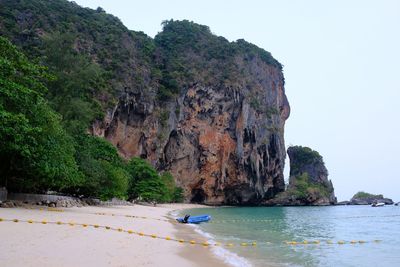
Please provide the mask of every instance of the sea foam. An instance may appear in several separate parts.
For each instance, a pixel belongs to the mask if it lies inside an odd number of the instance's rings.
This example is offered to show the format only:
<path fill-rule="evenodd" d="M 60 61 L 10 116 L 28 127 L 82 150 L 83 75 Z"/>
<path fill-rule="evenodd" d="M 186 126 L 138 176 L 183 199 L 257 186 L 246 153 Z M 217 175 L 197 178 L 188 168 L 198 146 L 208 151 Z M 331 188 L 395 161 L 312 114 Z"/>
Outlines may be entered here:
<path fill-rule="evenodd" d="M 236 267 L 251 267 L 252 265 L 248 260 L 222 247 L 218 246 L 212 246 L 211 249 L 212 253 L 219 258 L 223 260 L 223 262 L 231 266 Z M 213 244 L 217 243 L 216 242 L 214 236 L 202 230 L 198 225 L 188 224 L 194 228 L 195 232 L 201 235 L 207 239 L 208 243 Z"/>

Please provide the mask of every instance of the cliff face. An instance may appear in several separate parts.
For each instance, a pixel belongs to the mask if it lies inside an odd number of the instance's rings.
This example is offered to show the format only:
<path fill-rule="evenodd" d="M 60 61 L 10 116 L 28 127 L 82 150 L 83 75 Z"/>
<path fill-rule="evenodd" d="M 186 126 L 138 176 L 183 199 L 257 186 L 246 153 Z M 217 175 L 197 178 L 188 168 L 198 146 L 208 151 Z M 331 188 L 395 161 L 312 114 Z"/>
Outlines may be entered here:
<path fill-rule="evenodd" d="M 71 42 L 73 51 L 101 69 L 103 82 L 91 85 L 86 96 L 87 106 L 101 107 L 105 115 L 103 119 L 94 119 L 88 128 L 92 134 L 106 138 L 118 148 L 119 153 L 127 159 L 137 156 L 147 159 L 160 171 L 170 171 L 184 190 L 186 201 L 209 203 L 254 204 L 273 197 L 284 189 L 283 171 L 286 152 L 284 144 L 284 124 L 290 113 L 289 105 L 284 91 L 284 79 L 281 65 L 268 52 L 242 40 L 232 42 L 212 34 L 208 27 L 187 21 L 163 21 L 163 30 L 153 39 L 140 32 L 129 31 L 116 17 L 107 14 L 101 9 L 93 10 L 62 0 L 55 0 L 48 3 L 38 0 L 0 0 L 0 33 L 6 36 L 33 58 L 41 58 L 42 63 L 52 68 L 50 44 L 63 44 Z"/>
<path fill-rule="evenodd" d="M 100 128 L 95 128 L 94 132 L 103 135 L 113 143 L 125 157 L 139 156 L 150 160 L 158 169 L 170 171 L 184 189 L 187 201 L 209 203 L 251 204 L 272 197 L 284 189 L 283 169 L 285 156 L 285 149 L 283 135 L 284 123 L 289 114 L 289 106 L 284 92 L 282 72 L 255 59 L 248 67 L 259 70 L 252 79 L 262 81 L 263 86 L 238 88 L 232 88 L 216 85 L 195 84 L 183 89 L 179 97 L 167 103 L 161 110 L 152 99 L 139 94 L 125 94 Z M 253 105 L 256 100 L 258 105 Z"/>
<path fill-rule="evenodd" d="M 288 188 L 284 193 L 280 194 L 274 199 L 268 202 L 268 204 L 295 205 L 329 205 L 336 204 L 337 201 L 334 193 L 334 189 L 332 183 L 328 178 L 328 172 L 322 158 L 319 153 L 307 147 L 293 146 L 294 147 L 289 147 L 287 152 L 290 159 L 290 175 Z"/>

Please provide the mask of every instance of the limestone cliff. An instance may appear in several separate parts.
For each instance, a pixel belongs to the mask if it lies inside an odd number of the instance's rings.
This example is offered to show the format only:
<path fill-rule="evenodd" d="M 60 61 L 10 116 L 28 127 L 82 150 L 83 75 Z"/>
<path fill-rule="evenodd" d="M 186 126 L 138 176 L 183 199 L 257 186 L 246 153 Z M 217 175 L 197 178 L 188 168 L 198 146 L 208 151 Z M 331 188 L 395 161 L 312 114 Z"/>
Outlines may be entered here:
<path fill-rule="evenodd" d="M 334 189 L 332 183 L 328 178 L 328 172 L 322 158 L 319 153 L 307 147 L 293 146 L 288 148 L 288 153 L 290 160 L 290 175 L 288 188 L 285 192 L 280 194 L 274 199 L 266 202 L 272 205 L 276 204 L 285 205 L 329 205 L 336 204 L 337 201 L 334 193 Z"/>
<path fill-rule="evenodd" d="M 103 123 L 94 128 L 94 132 L 103 135 L 117 146 L 122 155 L 128 158 L 138 156 L 148 159 L 160 170 L 168 170 L 174 175 L 178 184 L 184 188 L 186 201 L 207 203 L 252 204 L 271 198 L 284 189 L 283 171 L 285 156 L 284 135 L 284 124 L 289 115 L 289 105 L 284 92 L 284 80 L 280 65 L 266 62 L 260 54 L 247 52 L 236 48 L 238 43 L 230 43 L 223 39 L 219 44 L 220 51 L 232 49 L 228 58 L 212 58 L 212 64 L 208 68 L 203 49 L 194 50 L 190 45 L 175 46 L 173 52 L 180 55 L 182 64 L 186 69 L 194 70 L 195 78 L 184 78 L 184 82 L 178 80 L 179 94 L 161 104 L 153 97 L 141 92 L 127 92 L 121 96 L 118 103 Z M 221 38 L 210 34 L 208 29 L 198 35 L 206 35 L 208 40 L 204 47 Z M 219 76 L 227 69 L 218 69 L 219 65 L 231 68 L 223 79 Z M 165 49 L 161 52 L 167 54 L 172 52 Z M 207 65 L 202 69 L 198 69 L 199 65 Z M 179 28 L 181 23 L 173 22 Z M 164 29 L 163 35 L 170 29 Z M 182 37 L 173 35 L 177 39 Z"/>
<path fill-rule="evenodd" d="M 75 3 L 62 0 L 45 1 L 37 0 L 0 0 L 0 33 L 8 38 L 33 58 L 38 58 L 52 69 L 52 64 L 63 64 L 60 60 L 50 61 L 52 53 L 48 48 L 63 45 L 94 65 L 97 72 L 101 74 L 102 82 L 95 81 L 88 86 L 85 101 L 88 112 L 87 116 L 92 123 L 89 127 L 90 133 L 107 139 L 118 148 L 119 153 L 127 159 L 137 156 L 147 159 L 160 171 L 168 170 L 173 174 L 178 184 L 184 188 L 186 201 L 209 203 L 255 204 L 271 198 L 284 190 L 283 170 L 286 153 L 284 143 L 284 125 L 290 111 L 284 88 L 282 65 L 272 57 L 270 53 L 243 40 L 231 42 L 222 37 L 212 34 L 208 27 L 187 21 L 163 21 L 163 30 L 152 39 L 143 33 L 129 30 L 115 17 L 106 13 L 100 7 L 96 10 L 82 8 Z M 98 116 L 99 108 L 106 116 Z"/>

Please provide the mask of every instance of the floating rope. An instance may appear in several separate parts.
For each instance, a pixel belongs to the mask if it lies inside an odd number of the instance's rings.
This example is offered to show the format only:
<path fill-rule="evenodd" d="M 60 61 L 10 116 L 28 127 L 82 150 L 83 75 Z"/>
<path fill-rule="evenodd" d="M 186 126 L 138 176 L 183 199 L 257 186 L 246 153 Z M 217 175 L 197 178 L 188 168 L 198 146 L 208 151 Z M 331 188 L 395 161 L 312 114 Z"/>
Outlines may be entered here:
<path fill-rule="evenodd" d="M 335 241 L 329 240 L 312 240 L 294 241 L 272 242 L 254 242 L 256 241 L 248 242 L 235 243 L 227 242 L 213 242 L 203 241 L 189 240 L 179 239 L 167 236 L 159 236 L 155 234 L 151 234 L 118 228 L 105 225 L 82 223 L 77 223 L 72 221 L 68 222 L 56 221 L 51 221 L 43 220 L 39 221 L 28 219 L 30 220 L 12 219 L 0 218 L 0 222 L 26 223 L 30 224 L 55 225 L 63 225 L 72 227 L 77 226 L 81 226 L 84 228 L 92 227 L 96 229 L 102 229 L 109 230 L 131 234 L 133 234 L 144 237 L 149 237 L 155 239 L 159 239 L 176 242 L 183 244 L 196 245 L 206 247 L 216 247 L 220 246 L 227 247 L 256 247 L 260 245 L 287 245 L 291 246 L 306 245 L 320 245 L 324 244 L 329 245 L 337 244 L 340 245 L 349 244 L 353 245 L 369 243 L 379 243 L 383 241 L 379 240 L 371 240 L 373 241 L 357 240 L 346 241 L 344 240 Z"/>

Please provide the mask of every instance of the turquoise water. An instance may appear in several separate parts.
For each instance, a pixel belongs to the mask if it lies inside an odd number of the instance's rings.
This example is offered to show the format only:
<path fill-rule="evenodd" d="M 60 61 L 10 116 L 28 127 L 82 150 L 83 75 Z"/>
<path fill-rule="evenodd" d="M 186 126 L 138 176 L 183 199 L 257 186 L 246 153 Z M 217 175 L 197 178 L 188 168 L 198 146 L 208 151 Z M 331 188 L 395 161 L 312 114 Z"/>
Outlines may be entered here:
<path fill-rule="evenodd" d="M 187 210 L 185 212 L 193 215 L 208 214 L 212 215 L 212 221 L 195 226 L 197 231 L 202 234 L 211 242 L 221 242 L 222 246 L 213 249 L 215 253 L 234 266 L 375 266 L 400 266 L 400 207 L 390 206 L 375 208 L 368 206 L 333 206 L 331 207 L 228 207 Z M 289 245 L 285 242 L 302 242 L 307 239 L 308 244 Z M 235 247 L 225 247 L 227 243 L 233 243 Z M 249 244 L 245 247 L 240 245 L 243 241 Z M 310 244 L 318 240 L 320 244 Z M 252 246 L 251 242 L 256 242 L 257 246 Z M 350 241 L 358 241 L 351 245 Z M 345 244 L 337 243 L 344 240 Z M 360 240 L 367 243 L 359 243 Z"/>

